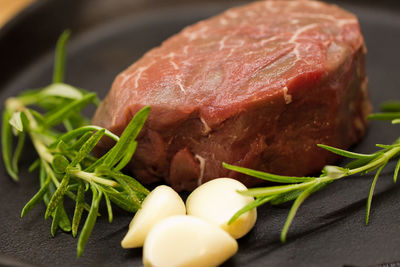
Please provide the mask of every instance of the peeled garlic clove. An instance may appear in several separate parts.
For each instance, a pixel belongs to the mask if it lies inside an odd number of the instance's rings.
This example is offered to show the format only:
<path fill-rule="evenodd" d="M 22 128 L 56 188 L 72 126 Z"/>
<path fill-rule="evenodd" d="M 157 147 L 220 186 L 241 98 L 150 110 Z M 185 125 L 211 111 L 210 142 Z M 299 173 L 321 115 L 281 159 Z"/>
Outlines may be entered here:
<path fill-rule="evenodd" d="M 143 249 L 143 262 L 145 266 L 168 267 L 187 267 L 206 266 L 217 266 L 221 264 L 236 253 L 238 249 L 238 243 L 227 233 L 214 224 L 192 216 L 173 216 L 163 220 L 154 226 L 147 236 Z"/>
<path fill-rule="evenodd" d="M 143 246 L 145 240 L 148 233 L 155 224 L 167 217 L 175 215 L 185 215 L 186 211 L 185 206 L 183 201 L 176 191 L 175 191 L 170 187 L 163 185 L 157 187 L 152 191 L 148 195 L 143 202 L 140 210 L 138 210 L 130 224 L 128 232 L 120 244 L 124 248 L 134 248 Z"/>
<path fill-rule="evenodd" d="M 247 190 L 246 186 L 236 180 L 229 178 L 219 178 L 210 181 L 202 185 L 193 191 L 189 196 L 186 202 L 187 214 L 195 216 L 217 224 L 226 231 L 233 237 L 237 239 L 243 236 L 249 232 L 255 224 L 257 216 L 257 210 L 253 209 L 243 214 L 235 221 L 228 226 L 228 222 L 235 213 L 255 199 L 253 197 L 245 196 L 238 193 L 237 190 Z"/>

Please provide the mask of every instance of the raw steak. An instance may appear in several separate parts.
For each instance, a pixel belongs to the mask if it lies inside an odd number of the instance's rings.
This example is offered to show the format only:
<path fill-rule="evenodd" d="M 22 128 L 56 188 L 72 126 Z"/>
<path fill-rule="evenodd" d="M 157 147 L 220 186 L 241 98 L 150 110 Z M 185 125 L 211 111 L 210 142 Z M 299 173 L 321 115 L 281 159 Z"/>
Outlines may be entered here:
<path fill-rule="evenodd" d="M 178 190 L 190 190 L 211 179 L 219 177 L 234 177 L 249 186 L 257 184 L 259 180 L 224 169 L 220 163 L 224 162 L 278 174 L 302 176 L 317 172 L 325 165 L 334 162 L 338 157 L 317 147 L 318 142 L 346 149 L 361 138 L 366 128 L 365 116 L 371 111 L 366 89 L 365 62 L 366 49 L 357 19 L 354 15 L 335 6 L 315 1 L 262 1 L 231 9 L 217 16 L 197 23 L 184 29 L 147 53 L 139 60 L 117 76 L 108 95 L 96 112 L 93 123 L 103 126 L 119 135 L 134 114 L 145 105 L 151 105 L 151 114 L 139 139 L 139 145 L 130 168 L 141 182 L 148 183 L 164 180 Z"/>

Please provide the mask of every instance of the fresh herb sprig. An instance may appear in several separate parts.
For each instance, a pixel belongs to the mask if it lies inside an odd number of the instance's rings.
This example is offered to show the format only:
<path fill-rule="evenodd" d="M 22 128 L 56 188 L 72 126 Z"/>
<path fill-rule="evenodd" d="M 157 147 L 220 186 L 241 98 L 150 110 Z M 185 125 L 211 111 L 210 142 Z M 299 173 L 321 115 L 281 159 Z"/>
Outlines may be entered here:
<path fill-rule="evenodd" d="M 68 30 L 62 34 L 57 43 L 54 66 L 53 83 L 45 88 L 27 91 L 18 96 L 7 99 L 3 113 L 2 132 L 2 151 L 6 170 L 14 180 L 18 181 L 18 162 L 24 148 L 27 137 L 29 137 L 38 155 L 38 159 L 34 161 L 29 170 L 39 169 L 40 189 L 28 202 L 21 211 L 21 218 L 42 200 L 46 206 L 45 219 L 52 217 L 51 233 L 53 237 L 59 228 L 67 232 L 72 231 L 73 237 L 77 236 L 78 230 L 84 211 L 89 212 L 79 236 L 77 247 L 77 257 L 81 256 L 98 217 L 100 200 L 104 197 L 107 208 L 109 222 L 113 221 L 112 203 L 129 212 L 134 212 L 139 209 L 143 200 L 149 191 L 133 178 L 120 172 L 127 165 L 135 151 L 137 143 L 135 139 L 143 126 L 150 111 L 150 107 L 145 107 L 135 115 L 120 137 L 103 128 L 89 124 L 89 120 L 80 113 L 89 104 L 97 104 L 98 100 L 95 94 L 77 88 L 63 83 L 65 60 L 65 46 L 69 36 Z M 114 140 L 115 144 L 106 154 L 99 158 L 94 156 L 90 153 L 104 136 Z M 65 196 L 75 201 L 75 209 L 72 218 L 72 224 L 64 206 L 64 200 Z M 90 190 L 92 194 L 91 203 L 86 202 L 85 195 Z M 14 147 L 13 143 L 15 135 L 18 141 Z M 67 131 L 63 133 L 62 128 Z"/>
<path fill-rule="evenodd" d="M 389 120 L 394 124 L 400 124 L 400 101 L 390 101 L 381 105 L 381 113 L 375 113 L 368 116 L 368 119 L 383 120 Z"/>
<path fill-rule="evenodd" d="M 267 203 L 274 205 L 281 204 L 287 202 L 294 201 L 284 225 L 281 234 L 281 242 L 286 241 L 288 231 L 299 208 L 304 201 L 312 194 L 320 190 L 330 183 L 355 174 L 364 174 L 376 171 L 375 175 L 370 188 L 367 200 L 365 224 L 369 223 L 371 204 L 374 191 L 378 178 L 382 170 L 390 160 L 398 158 L 400 153 L 400 138 L 390 145 L 386 145 L 376 144 L 381 149 L 376 152 L 371 154 L 361 154 L 348 151 L 325 145 L 320 144 L 317 146 L 344 157 L 352 159 L 352 161 L 344 167 L 326 165 L 319 177 L 300 177 L 282 176 L 263 172 L 223 163 L 223 166 L 228 169 L 271 182 L 286 184 L 280 185 L 256 188 L 252 188 L 245 191 L 238 191 L 243 195 L 255 197 L 255 200 L 238 211 L 230 220 L 228 224 L 232 223 L 244 213 L 252 209 Z M 400 102 L 389 102 L 382 105 L 382 113 L 371 114 L 368 119 L 387 120 L 391 120 L 393 124 L 400 123 Z M 395 184 L 399 175 L 400 167 L 400 159 L 397 159 L 393 177 Z"/>

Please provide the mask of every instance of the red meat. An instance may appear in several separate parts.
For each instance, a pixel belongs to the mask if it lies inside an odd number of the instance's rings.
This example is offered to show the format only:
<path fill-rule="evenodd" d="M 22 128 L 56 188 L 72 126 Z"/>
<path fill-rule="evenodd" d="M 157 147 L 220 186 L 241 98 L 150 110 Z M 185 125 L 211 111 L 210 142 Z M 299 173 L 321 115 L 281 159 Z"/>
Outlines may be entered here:
<path fill-rule="evenodd" d="M 96 112 L 93 122 L 119 134 L 138 110 L 147 104 L 151 106 L 151 113 L 139 138 L 139 145 L 130 168 L 142 182 L 148 183 L 164 180 L 178 190 L 191 190 L 200 184 L 217 177 L 232 177 L 242 181 L 249 186 L 257 184 L 259 180 L 226 170 L 220 164 L 224 162 L 278 174 L 302 176 L 317 172 L 325 165 L 334 162 L 338 157 L 317 147 L 318 142 L 346 149 L 361 138 L 366 128 L 365 118 L 370 109 L 366 86 L 364 42 L 357 19 L 354 15 L 335 6 L 315 1 L 262 1 L 231 9 L 219 15 L 190 26 L 168 39 L 160 46 L 149 51 L 139 60 L 117 76 L 108 95 Z"/>

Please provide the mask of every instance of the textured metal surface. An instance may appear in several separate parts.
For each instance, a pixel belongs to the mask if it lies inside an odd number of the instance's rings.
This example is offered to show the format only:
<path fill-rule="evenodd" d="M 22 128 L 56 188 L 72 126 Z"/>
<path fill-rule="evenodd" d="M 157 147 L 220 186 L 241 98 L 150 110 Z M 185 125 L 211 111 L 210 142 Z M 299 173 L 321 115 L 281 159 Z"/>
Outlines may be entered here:
<path fill-rule="evenodd" d="M 142 55 L 147 50 L 159 44 L 166 38 L 191 23 L 210 16 L 239 3 L 234 1 L 199 2 L 148 0 L 135 1 L 121 0 L 116 1 L 96 0 L 79 1 L 57 0 L 44 0 L 36 3 L 3 28 L 0 32 L 0 101 L 27 88 L 39 87 L 48 84 L 51 79 L 52 51 L 57 37 L 64 28 L 72 29 L 73 37 L 68 48 L 68 65 L 67 82 L 86 89 L 97 91 L 101 97 L 105 95 L 115 75 Z M 371 177 L 352 177 L 333 184 L 311 197 L 299 211 L 289 234 L 289 241 L 283 245 L 279 240 L 279 234 L 290 207 L 286 205 L 275 207 L 265 206 L 259 209 L 259 217 L 256 227 L 250 234 L 239 241 L 239 253 L 227 262 L 225 266 L 369 266 L 400 261 L 400 253 L 396 246 L 400 243 L 400 188 L 392 183 L 390 164 L 379 180 L 372 206 L 371 222 L 367 228 L 364 224 L 365 205 Z M 32 265 L 59 266 L 141 266 L 141 249 L 123 250 L 119 245 L 132 215 L 116 209 L 115 221 L 110 225 L 104 217 L 99 219 L 82 258 L 76 260 L 76 240 L 69 234 L 58 232 L 54 239 L 50 234 L 50 220 L 43 221 L 44 207 L 40 205 L 33 210 L 23 219 L 19 218 L 20 210 L 38 188 L 37 175 L 22 172 L 20 183 L 12 183 L 1 164 L 0 180 L 0 265 L 27 263 Z M 395 98 L 400 99 L 400 16 L 397 1 L 374 2 L 366 1 L 340 1 L 340 5 L 356 13 L 359 17 L 368 48 L 367 65 L 371 98 L 375 107 L 382 101 Z M 391 143 L 398 135 L 400 127 L 373 121 L 366 137 L 353 150 L 367 152 L 373 151 L 375 143 Z M 26 153 L 23 163 L 25 170 L 35 155 Z"/>

